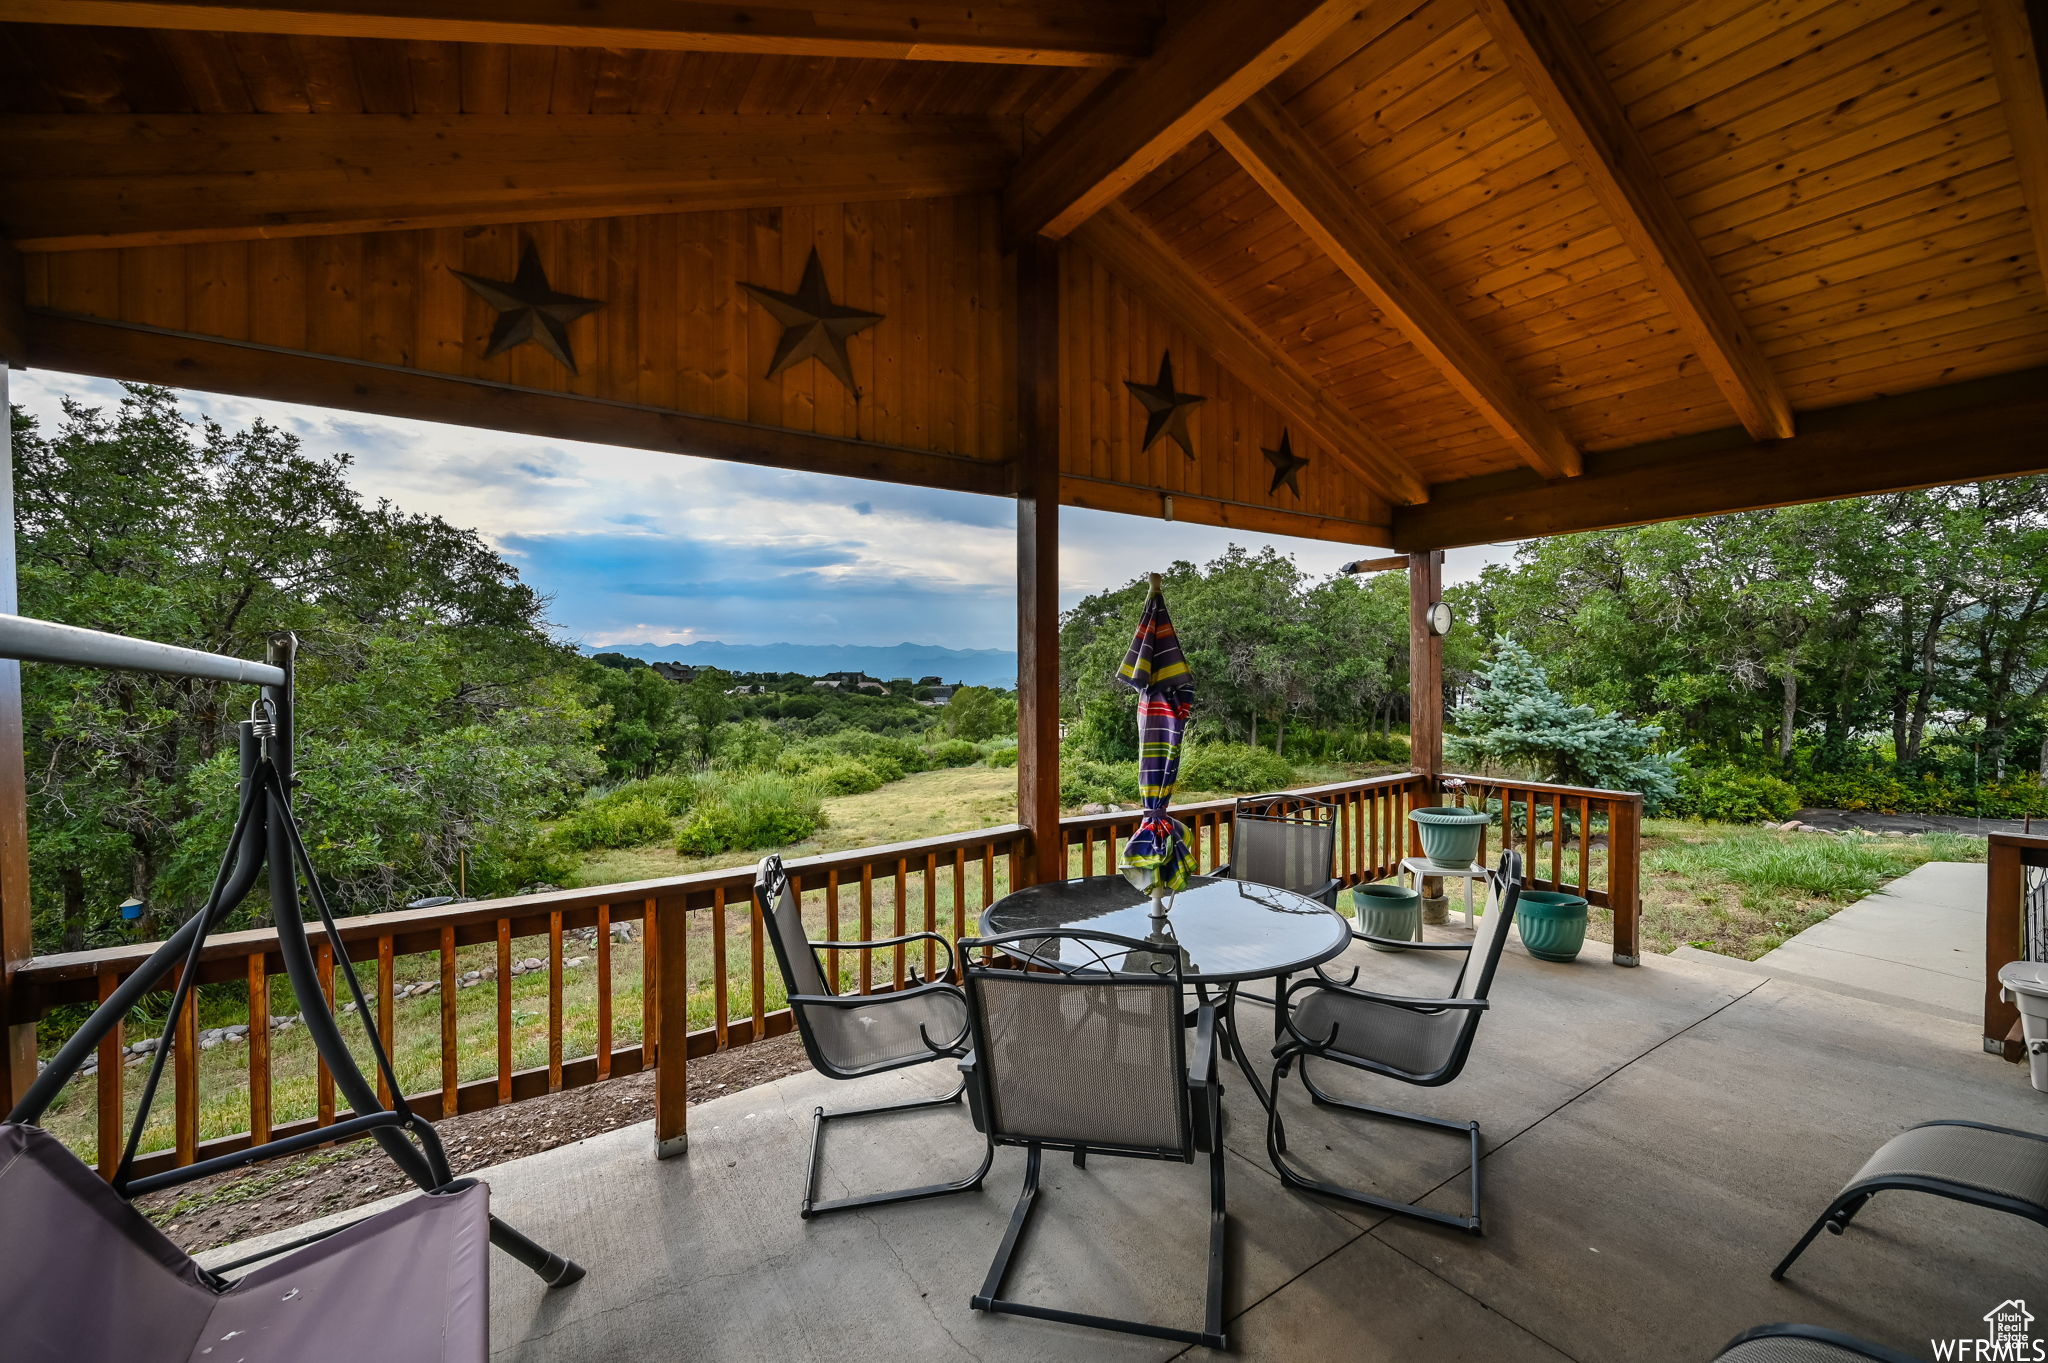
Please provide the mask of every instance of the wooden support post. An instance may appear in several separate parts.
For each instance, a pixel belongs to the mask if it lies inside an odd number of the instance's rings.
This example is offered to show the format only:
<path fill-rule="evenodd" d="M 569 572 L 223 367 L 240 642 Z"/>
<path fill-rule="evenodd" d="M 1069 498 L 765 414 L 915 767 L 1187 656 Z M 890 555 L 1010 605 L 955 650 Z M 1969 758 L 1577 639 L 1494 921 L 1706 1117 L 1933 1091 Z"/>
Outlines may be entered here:
<path fill-rule="evenodd" d="M 1609 807 L 1608 890 L 1612 921 L 1612 949 L 1614 965 L 1632 967 L 1640 964 L 1640 868 L 1643 803 L 1640 794 L 1624 799 L 1616 798 Z M 1529 819 L 1534 823 L 1533 796 Z"/>
<path fill-rule="evenodd" d="M 36 1075 L 36 1028 L 33 1021 L 15 1021 L 14 973 L 32 955 L 20 664 L 0 660 L 0 1101 L 0 1108 L 11 1108 L 24 1094 Z M 11 438 L 8 402 L 8 364 L 0 356 L 0 612 L 17 613 Z"/>
<path fill-rule="evenodd" d="M 687 1073 L 689 990 L 688 978 L 686 901 L 671 898 L 651 907 L 643 934 L 643 950 L 656 952 L 656 1016 L 658 1032 L 656 1062 L 656 1117 L 657 1157 L 666 1159 L 687 1153 Z"/>
<path fill-rule="evenodd" d="M 2048 864 L 2048 836 L 1994 833 L 1989 836 L 1987 854 L 1986 944 L 1984 963 L 1983 1050 L 2013 1062 L 2026 1059 L 2023 1044 L 2011 1035 L 2020 1018 L 2015 1005 L 2003 1001 L 1997 972 L 2008 963 L 2027 958 L 2024 916 L 2026 867 L 2030 860 L 2036 865 Z"/>
<path fill-rule="evenodd" d="M 1430 778 L 1430 795 L 1443 769 L 1443 722 L 1442 639 L 1431 630 L 1428 618 L 1430 610 L 1441 597 L 1443 552 L 1431 551 L 1409 555 L 1411 676 L 1410 685 L 1411 769 Z"/>
<path fill-rule="evenodd" d="M 1030 832 L 1030 847 L 1023 864 L 1024 884 L 1065 878 L 1065 859 L 1060 827 L 1058 535 L 1059 531 L 1059 248 L 1046 243 L 1028 242 L 1018 250 L 1018 445 L 1016 458 L 1018 662 L 1018 819 Z"/>

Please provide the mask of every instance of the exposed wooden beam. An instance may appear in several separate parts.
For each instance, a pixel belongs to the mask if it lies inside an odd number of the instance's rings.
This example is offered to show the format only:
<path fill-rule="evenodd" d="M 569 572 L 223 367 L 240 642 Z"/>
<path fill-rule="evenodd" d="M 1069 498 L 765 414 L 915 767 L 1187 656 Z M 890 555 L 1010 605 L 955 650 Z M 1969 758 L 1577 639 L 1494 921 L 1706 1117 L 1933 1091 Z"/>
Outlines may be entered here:
<path fill-rule="evenodd" d="M 2043 35 L 2048 32 L 2048 0 L 1981 0 L 1980 10 L 2013 147 L 2016 167 L 2029 217 L 2039 278 L 2048 281 L 2048 97 L 2043 94 L 2048 78 L 2048 48 L 2043 47 Z"/>
<path fill-rule="evenodd" d="M 717 115 L 232 115 L 0 116 L 0 185 L 4 185 L 3 228 L 21 249 L 42 250 L 195 242 L 595 216 L 941 196 L 999 189 L 1016 154 L 1015 126 L 959 119 Z"/>
<path fill-rule="evenodd" d="M 1192 494 L 1168 493 L 1152 488 L 1075 475 L 1061 477 L 1061 501 L 1068 506 L 1263 533 L 1326 540 L 1350 545 L 1379 546 L 1391 541 L 1388 521 L 1359 521 Z"/>
<path fill-rule="evenodd" d="M 0 241 L 0 365 L 24 363 L 27 355 L 27 332 L 25 310 L 25 283 L 19 255 L 5 241 Z"/>
<path fill-rule="evenodd" d="M 1357 0 L 1197 0 L 1169 24 L 1152 56 L 1135 68 L 1114 74 L 1027 152 L 1006 195 L 1006 224 L 1015 238 L 1038 233 L 1057 238 L 1065 236 L 1331 34 L 1357 10 Z"/>
<path fill-rule="evenodd" d="M 23 1097 L 37 1075 L 36 1027 L 33 1018 L 21 1019 L 15 997 L 16 975 L 33 953 L 26 806 L 23 710 L 19 662 L 0 660 L 0 1102 L 10 1108 Z M 6 532 L 0 546 L 0 612 L 18 611 L 15 551 L 14 482 L 8 385 L 9 363 L 0 358 L 0 516 Z"/>
<path fill-rule="evenodd" d="M 0 0 L 0 21 L 257 33 L 745 53 L 1081 67 L 1130 64 L 1149 52 L 1152 21 L 1148 8 L 1079 0 L 1003 0 L 967 5 L 908 5 L 896 0 L 851 0 L 718 3 L 714 0 Z"/>
<path fill-rule="evenodd" d="M 80 374 L 530 434 L 921 486 L 1000 495 L 1012 490 L 1009 463 L 968 458 L 695 415 L 656 407 L 564 394 L 156 329 L 31 310 L 28 315 L 29 359 L 36 366 Z"/>
<path fill-rule="evenodd" d="M 1062 880 L 1069 874 L 1060 815 L 1060 616 L 1058 583 L 1060 498 L 1060 252 L 1052 244 L 1027 241 L 1018 252 L 1017 373 L 1020 435 L 1016 465 L 1016 538 L 1018 659 L 1018 821 L 1030 831 L 1030 847 L 1023 868 L 1030 884 Z"/>
<path fill-rule="evenodd" d="M 1792 410 L 1757 343 L 1736 310 L 1686 218 L 1561 0 L 1474 0 L 1478 11 L 1543 117 L 1575 163 L 1749 434 L 1760 440 L 1792 435 Z"/>
<path fill-rule="evenodd" d="M 1407 571 L 1411 566 L 1411 559 L 1405 555 L 1395 555 L 1357 561 L 1343 566 L 1339 571 L 1353 575 L 1360 575 L 1391 571 Z"/>
<path fill-rule="evenodd" d="M 1394 546 L 1406 552 L 1554 535 L 2048 471 L 2048 369 L 2036 369 L 1802 414 L 1800 434 L 1788 440 L 1752 442 L 1738 428 L 1659 442 L 1622 451 L 1587 453 L 1585 474 L 1570 483 L 1543 483 L 1521 471 L 1435 485 L 1429 505 L 1394 510 Z"/>
<path fill-rule="evenodd" d="M 1090 219 L 1075 240 L 1152 304 L 1160 308 L 1229 371 L 1326 447 L 1380 495 L 1397 504 L 1427 500 L 1428 486 L 1352 414 L 1331 401 L 1297 363 L 1224 299 L 1128 210 L 1112 204 Z"/>
<path fill-rule="evenodd" d="M 1531 398 L 1433 285 L 1418 270 L 1393 235 L 1365 209 L 1357 193 L 1341 181 L 1325 157 L 1276 98 L 1263 92 L 1248 100 L 1212 130 L 1214 136 L 1377 307 L 1386 320 L 1434 365 L 1516 449 L 1529 466 L 1547 477 L 1575 476 L 1581 468 L 1579 451 L 1548 412 Z"/>

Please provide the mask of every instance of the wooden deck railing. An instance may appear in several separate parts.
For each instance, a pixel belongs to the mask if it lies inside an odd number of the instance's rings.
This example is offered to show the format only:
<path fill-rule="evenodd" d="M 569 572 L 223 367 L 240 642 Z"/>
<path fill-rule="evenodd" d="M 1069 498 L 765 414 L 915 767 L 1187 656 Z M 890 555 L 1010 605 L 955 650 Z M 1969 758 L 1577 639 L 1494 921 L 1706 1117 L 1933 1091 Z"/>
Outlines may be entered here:
<path fill-rule="evenodd" d="M 1639 962 L 1642 795 L 1636 793 L 1467 776 L 1445 778 L 1452 788 L 1446 798 L 1458 804 L 1487 807 L 1499 816 L 1500 824 L 1488 828 L 1479 859 L 1486 862 L 1498 836 L 1521 848 L 1530 888 L 1579 893 L 1591 904 L 1611 910 L 1613 953 L 1616 964 L 1633 966 Z"/>
<path fill-rule="evenodd" d="M 655 1068 L 657 1136 L 671 1152 L 685 1141 L 688 1060 L 791 1030 L 784 990 L 751 898 L 751 866 L 651 881 L 342 919 L 342 944 L 366 981 L 377 1026 L 415 1109 L 436 1120 Z M 274 932 L 261 929 L 216 935 L 199 958 L 199 987 L 181 1016 L 162 1028 L 172 1049 L 169 1123 L 134 1169 L 144 1175 L 332 1123 L 337 1118 L 333 1077 L 294 1031 L 271 1028 L 271 985 L 283 972 Z M 955 941 L 973 932 L 981 910 L 1019 883 L 1028 831 L 1006 825 L 905 843 L 792 859 L 787 863 L 813 935 L 830 941 L 936 931 Z M 1587 897 L 1615 908 L 1617 961 L 1633 955 L 1634 851 L 1640 800 L 1624 793 L 1522 785 L 1508 792 L 1511 826 L 1532 851 L 1542 840 L 1520 821 L 1532 798 L 1550 825 L 1599 829 L 1608 847 L 1591 861 L 1580 837 L 1576 885 L 1596 884 Z M 1426 777 L 1406 773 L 1301 790 L 1337 807 L 1339 875 L 1347 885 L 1390 877 L 1413 848 L 1407 810 L 1437 800 Z M 103 999 L 151 954 L 152 943 L 31 959 L 17 974 L 16 1023 Z M 96 1074 L 58 1104 L 83 1104 L 90 1087 L 99 1167 L 111 1173 L 135 1094 L 119 1033 L 101 1045 Z M 827 953 L 826 968 L 844 992 L 888 992 L 938 965 L 933 946 Z M 1107 873 L 1138 815 L 1128 810 L 1061 821 L 1069 875 Z M 1203 869 L 1229 858 L 1231 800 L 1179 806 Z M 224 991 L 248 1002 L 246 1034 L 202 1042 L 201 997 Z M 239 1047 L 247 1070 L 208 1101 L 205 1081 Z M 334 959 L 321 939 L 316 962 L 324 994 L 334 998 Z M 489 1012 L 458 1006 L 466 989 L 494 998 Z M 1550 883 L 1559 883 L 1568 862 L 1553 844 Z"/>
<path fill-rule="evenodd" d="M 2026 1059 L 2019 1033 L 2019 1015 L 2015 1006 L 2002 1000 L 1998 971 L 2013 960 L 2048 960 L 2048 834 L 1993 833 L 1989 836 L 1987 854 L 1987 919 L 1982 1042 L 1984 1050 L 2016 1062 Z"/>

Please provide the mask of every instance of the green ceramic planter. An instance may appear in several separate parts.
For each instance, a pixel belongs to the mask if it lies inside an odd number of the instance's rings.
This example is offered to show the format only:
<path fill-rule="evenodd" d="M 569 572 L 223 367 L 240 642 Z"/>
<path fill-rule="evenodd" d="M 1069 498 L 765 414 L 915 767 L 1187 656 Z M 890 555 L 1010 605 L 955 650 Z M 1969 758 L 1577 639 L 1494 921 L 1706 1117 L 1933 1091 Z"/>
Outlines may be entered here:
<path fill-rule="evenodd" d="M 1366 884 L 1353 888 L 1353 900 L 1360 930 L 1372 936 L 1408 941 L 1419 940 L 1421 923 L 1421 898 L 1419 890 L 1392 884 Z M 1368 941 L 1369 948 L 1387 952 L 1398 951 L 1403 948 Z"/>
<path fill-rule="evenodd" d="M 1486 827 L 1492 820 L 1492 815 L 1483 810 L 1461 807 L 1440 806 L 1418 808 L 1410 811 L 1409 818 L 1416 825 L 1425 858 L 1435 866 L 1448 870 L 1465 871 L 1473 865 Z"/>
<path fill-rule="evenodd" d="M 1519 897 L 1515 917 L 1523 944 L 1530 954 L 1542 960 L 1557 962 L 1572 962 L 1583 948 L 1587 929 L 1588 901 L 1583 897 L 1564 893 L 1524 890 Z"/>

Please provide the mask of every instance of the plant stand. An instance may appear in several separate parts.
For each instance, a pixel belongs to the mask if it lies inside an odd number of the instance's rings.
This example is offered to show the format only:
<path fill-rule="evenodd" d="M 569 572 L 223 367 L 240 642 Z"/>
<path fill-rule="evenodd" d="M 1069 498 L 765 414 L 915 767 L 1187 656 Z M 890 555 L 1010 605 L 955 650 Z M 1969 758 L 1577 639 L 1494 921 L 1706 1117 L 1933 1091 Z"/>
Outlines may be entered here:
<path fill-rule="evenodd" d="M 1463 871 L 1454 870 L 1438 866 L 1421 856 L 1410 856 L 1401 861 L 1400 872 L 1405 884 L 1411 876 L 1412 883 L 1419 891 L 1423 877 L 1458 878 L 1464 880 L 1464 925 L 1469 930 L 1474 927 L 1474 882 L 1484 880 L 1488 873 L 1485 867 L 1475 864 Z"/>

